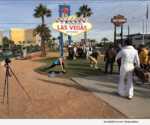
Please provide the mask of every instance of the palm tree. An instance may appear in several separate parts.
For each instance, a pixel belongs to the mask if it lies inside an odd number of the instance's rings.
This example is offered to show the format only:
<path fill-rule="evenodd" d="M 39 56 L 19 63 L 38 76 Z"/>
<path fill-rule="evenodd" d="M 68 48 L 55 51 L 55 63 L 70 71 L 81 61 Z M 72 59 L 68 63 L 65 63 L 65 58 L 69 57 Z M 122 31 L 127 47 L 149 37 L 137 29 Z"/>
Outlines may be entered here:
<path fill-rule="evenodd" d="M 94 46 L 95 45 L 97 41 L 94 39 L 92 39 L 90 40 L 91 46 Z"/>
<path fill-rule="evenodd" d="M 15 42 L 12 40 L 10 40 L 10 50 L 12 51 L 13 55 L 15 55 L 16 47 Z"/>
<path fill-rule="evenodd" d="M 56 46 L 55 45 L 56 38 L 54 36 L 52 39 L 52 47 Z"/>
<path fill-rule="evenodd" d="M 45 6 L 41 4 L 35 8 L 34 11 L 35 12 L 34 15 L 35 18 L 41 18 L 42 24 L 43 26 L 45 23 L 45 17 L 51 17 L 51 10 L 49 9 Z"/>
<path fill-rule="evenodd" d="M 10 46 L 11 50 L 15 44 L 15 42 L 13 40 L 9 40 Z"/>
<path fill-rule="evenodd" d="M 46 56 L 45 42 L 46 41 L 48 41 L 49 40 L 51 36 L 51 32 L 49 28 L 45 25 L 40 25 L 38 26 L 34 29 L 33 34 L 34 36 L 39 35 L 41 38 L 41 53 L 42 51 L 41 56 Z"/>
<path fill-rule="evenodd" d="M 109 41 L 108 38 L 105 37 L 100 40 L 104 43 L 104 44 Z"/>
<path fill-rule="evenodd" d="M 90 17 L 93 13 L 91 9 L 91 8 L 88 7 L 88 5 L 84 5 L 84 3 L 79 9 L 78 13 L 77 11 L 76 13 L 77 17 L 81 17 L 86 18 Z M 84 39 L 86 43 L 87 41 L 87 32 L 84 33 Z"/>
<path fill-rule="evenodd" d="M 41 4 L 35 8 L 34 11 L 35 12 L 34 15 L 35 18 L 41 18 L 41 22 L 42 24 L 36 27 L 36 29 L 34 31 L 34 35 L 38 35 L 37 34 L 41 37 L 41 56 L 46 56 L 45 42 L 48 38 L 49 40 L 50 35 L 50 31 L 46 25 L 45 24 L 45 17 L 50 17 L 51 15 L 51 10 L 49 9 L 45 6 Z"/>
<path fill-rule="evenodd" d="M 4 50 L 5 50 L 9 49 L 10 45 L 10 41 L 8 37 L 4 36 L 2 40 L 2 46 Z"/>

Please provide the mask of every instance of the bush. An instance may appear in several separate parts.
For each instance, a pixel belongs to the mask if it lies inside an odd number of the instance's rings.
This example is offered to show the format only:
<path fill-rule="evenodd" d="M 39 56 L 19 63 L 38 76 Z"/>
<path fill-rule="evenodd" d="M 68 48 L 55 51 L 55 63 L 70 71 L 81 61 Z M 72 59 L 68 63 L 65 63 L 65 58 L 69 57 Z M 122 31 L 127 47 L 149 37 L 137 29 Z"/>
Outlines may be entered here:
<path fill-rule="evenodd" d="M 5 57 L 9 58 L 13 57 L 13 53 L 10 51 L 3 51 L 2 56 L 2 58 L 7 58 Z"/>
<path fill-rule="evenodd" d="M 27 52 L 30 53 L 40 51 L 40 49 L 39 45 L 31 45 L 27 47 Z"/>

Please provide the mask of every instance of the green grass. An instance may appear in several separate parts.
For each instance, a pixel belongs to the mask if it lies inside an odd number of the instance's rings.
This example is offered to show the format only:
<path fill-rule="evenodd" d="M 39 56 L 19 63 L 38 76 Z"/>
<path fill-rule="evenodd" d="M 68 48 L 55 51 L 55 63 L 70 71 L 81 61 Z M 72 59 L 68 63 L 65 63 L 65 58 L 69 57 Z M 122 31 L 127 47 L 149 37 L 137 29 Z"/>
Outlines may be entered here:
<path fill-rule="evenodd" d="M 95 69 L 90 67 L 89 62 L 85 59 L 78 59 L 76 60 L 66 60 L 65 62 L 65 66 L 66 72 L 64 76 L 62 76 L 67 78 L 74 77 L 79 77 L 94 76 L 101 75 L 104 71 L 104 63 L 102 63 L 98 65 L 100 69 Z M 57 58 L 48 58 L 40 60 L 37 61 L 47 64 L 43 66 L 36 69 L 35 70 L 35 71 L 47 74 L 50 71 L 59 71 L 62 69 L 58 66 L 57 66 L 51 69 L 46 69 L 48 65 L 50 65 L 52 61 L 56 59 Z M 116 64 L 114 67 L 114 68 L 116 72 L 116 67 L 117 69 Z"/>

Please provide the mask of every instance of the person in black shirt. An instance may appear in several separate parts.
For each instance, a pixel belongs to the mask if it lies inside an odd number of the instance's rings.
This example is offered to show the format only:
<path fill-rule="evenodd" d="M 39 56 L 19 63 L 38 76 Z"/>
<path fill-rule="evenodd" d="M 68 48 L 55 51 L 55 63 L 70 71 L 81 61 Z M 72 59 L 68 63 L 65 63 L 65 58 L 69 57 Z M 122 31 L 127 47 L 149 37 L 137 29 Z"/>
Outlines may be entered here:
<path fill-rule="evenodd" d="M 116 51 L 112 45 L 110 45 L 108 49 L 106 51 L 104 59 L 105 63 L 105 73 L 109 72 L 108 71 L 109 66 L 110 68 L 110 72 L 112 75 L 113 69 L 113 65 L 115 61 Z"/>

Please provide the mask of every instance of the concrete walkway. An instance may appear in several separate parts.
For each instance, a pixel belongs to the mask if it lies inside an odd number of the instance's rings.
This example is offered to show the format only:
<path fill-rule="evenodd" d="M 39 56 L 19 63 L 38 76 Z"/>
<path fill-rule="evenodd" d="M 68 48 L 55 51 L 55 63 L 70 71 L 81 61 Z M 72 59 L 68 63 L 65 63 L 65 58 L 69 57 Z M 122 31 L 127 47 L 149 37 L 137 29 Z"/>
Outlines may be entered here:
<path fill-rule="evenodd" d="M 145 85 L 135 85 L 135 95 L 133 99 L 131 100 L 121 97 L 117 95 L 117 91 L 118 75 L 101 75 L 101 76 L 82 78 L 72 78 L 72 80 L 86 88 L 90 91 L 91 91 L 97 96 L 111 105 L 118 110 L 124 114 L 129 118 L 150 118 L 150 84 L 146 83 Z"/>

